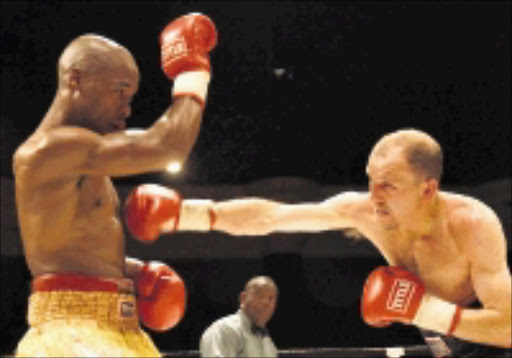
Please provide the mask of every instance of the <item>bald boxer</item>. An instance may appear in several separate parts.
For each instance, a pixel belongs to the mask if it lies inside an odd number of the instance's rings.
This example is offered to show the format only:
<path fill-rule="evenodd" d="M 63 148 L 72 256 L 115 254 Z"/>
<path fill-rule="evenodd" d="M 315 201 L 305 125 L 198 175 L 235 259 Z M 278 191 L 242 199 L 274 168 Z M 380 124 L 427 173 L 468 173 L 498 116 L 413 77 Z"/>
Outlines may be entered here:
<path fill-rule="evenodd" d="M 125 129 L 131 113 L 131 102 L 139 87 L 139 69 L 130 51 L 111 39 L 95 34 L 86 34 L 72 40 L 64 50 L 58 62 L 58 86 L 54 100 L 35 132 L 16 151 L 13 158 L 16 190 L 17 211 L 26 261 L 33 277 L 28 312 L 29 329 L 17 346 L 16 356 L 45 357 L 52 356 L 71 357 L 96 356 L 111 357 L 160 356 L 158 350 L 139 324 L 139 318 L 146 327 L 159 331 L 174 327 L 184 316 L 186 301 L 186 289 L 183 281 L 173 269 L 161 262 L 145 262 L 125 256 L 123 227 L 118 215 L 118 199 L 111 178 L 164 170 L 170 162 L 184 162 L 191 150 L 199 133 L 210 77 L 209 52 L 215 47 L 217 36 L 215 26 L 209 17 L 196 13 L 183 16 L 170 23 L 160 34 L 162 70 L 173 83 L 172 92 L 173 103 L 150 128 L 134 132 Z"/>
<path fill-rule="evenodd" d="M 149 185 L 144 185 L 134 190 L 126 202 L 125 217 L 132 234 L 142 240 L 154 240 L 160 233 L 181 230 L 203 231 L 216 230 L 235 235 L 265 235 L 273 232 L 288 233 L 354 229 L 374 244 L 391 267 L 379 268 L 370 275 L 366 283 L 362 300 L 363 319 L 370 325 L 383 327 L 395 322 L 415 325 L 426 332 L 434 332 L 438 337 L 453 336 L 465 341 L 493 347 L 511 348 L 511 276 L 507 261 L 506 241 L 500 221 L 492 209 L 475 198 L 439 190 L 444 158 L 439 144 L 429 134 L 413 129 L 404 129 L 383 136 L 376 144 L 370 154 L 366 169 L 369 180 L 369 192 L 344 192 L 318 203 L 287 204 L 258 198 L 246 198 L 217 202 L 206 200 L 183 199 L 171 189 Z M 429 336 L 430 342 L 436 341 L 436 337 Z"/>

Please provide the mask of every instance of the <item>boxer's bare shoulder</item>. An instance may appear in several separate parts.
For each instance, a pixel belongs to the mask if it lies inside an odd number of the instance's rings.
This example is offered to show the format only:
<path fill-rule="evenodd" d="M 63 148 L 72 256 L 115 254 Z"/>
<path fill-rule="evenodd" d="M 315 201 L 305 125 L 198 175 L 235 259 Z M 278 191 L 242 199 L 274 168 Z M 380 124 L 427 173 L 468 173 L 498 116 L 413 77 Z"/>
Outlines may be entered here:
<path fill-rule="evenodd" d="M 82 128 L 69 126 L 57 128 L 33 135 L 16 150 L 13 160 L 14 171 L 16 175 L 28 175 L 32 183 L 36 184 L 52 179 L 59 178 L 59 180 L 66 178 L 72 180 L 81 174 L 76 170 L 84 162 L 88 156 L 91 149 L 99 143 L 100 136 L 92 131 Z"/>
<path fill-rule="evenodd" d="M 505 245 L 505 239 L 501 223 L 493 209 L 481 201 L 476 198 L 460 194 L 443 192 L 442 196 L 446 209 L 446 216 L 448 228 L 451 237 L 453 237 L 457 245 L 464 253 L 470 257 L 480 257 L 483 251 L 491 249 L 495 246 L 499 247 Z"/>

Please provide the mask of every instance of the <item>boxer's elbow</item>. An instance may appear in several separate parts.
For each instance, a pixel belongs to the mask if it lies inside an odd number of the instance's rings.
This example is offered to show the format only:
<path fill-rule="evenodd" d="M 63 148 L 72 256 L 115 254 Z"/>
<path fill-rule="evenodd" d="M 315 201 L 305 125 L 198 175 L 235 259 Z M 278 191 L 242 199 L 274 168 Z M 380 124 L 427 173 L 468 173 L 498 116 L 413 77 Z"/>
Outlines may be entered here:
<path fill-rule="evenodd" d="M 512 348 L 511 330 L 509 329 L 508 329 L 497 337 L 496 344 L 498 346 L 505 348 Z"/>
<path fill-rule="evenodd" d="M 502 312 L 501 315 L 500 322 L 496 326 L 494 331 L 495 333 L 494 340 L 495 340 L 494 344 L 501 347 L 506 348 L 512 348 L 512 323 L 511 319 L 510 312 Z"/>
<path fill-rule="evenodd" d="M 161 139 L 155 146 L 155 161 L 158 161 L 158 166 L 162 169 L 166 169 L 170 164 L 175 163 L 181 164 L 186 161 L 192 149 L 194 142 L 190 141 L 185 138 L 179 138 L 175 140 L 171 140 Z"/>
<path fill-rule="evenodd" d="M 135 166 L 143 171 L 156 171 L 165 170 L 170 164 L 175 163 L 181 164 L 185 162 L 190 151 L 189 145 L 180 139 L 174 140 L 169 140 L 164 136 L 159 134 L 157 135 L 152 131 L 145 131 L 143 135 L 135 137 L 127 142 L 122 153 L 123 163 L 126 163 L 127 167 L 131 168 Z"/>
<path fill-rule="evenodd" d="M 512 348 L 512 324 L 511 319 L 510 312 L 509 312 L 506 317 L 502 337 L 500 344 L 501 345 L 506 348 Z"/>

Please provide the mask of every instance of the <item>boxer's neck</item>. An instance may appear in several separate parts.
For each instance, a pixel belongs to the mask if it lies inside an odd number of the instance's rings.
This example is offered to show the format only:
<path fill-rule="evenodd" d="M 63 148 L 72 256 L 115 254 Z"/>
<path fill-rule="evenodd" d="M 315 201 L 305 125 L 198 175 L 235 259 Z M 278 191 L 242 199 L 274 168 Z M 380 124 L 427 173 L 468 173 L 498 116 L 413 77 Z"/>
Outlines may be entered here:
<path fill-rule="evenodd" d="M 439 221 L 439 215 L 441 208 L 441 201 L 438 195 L 434 195 L 429 201 L 418 207 L 416 214 L 412 216 L 411 220 L 409 220 L 408 224 L 403 230 L 405 234 L 405 237 L 423 239 L 429 239 L 437 229 Z"/>
<path fill-rule="evenodd" d="M 79 121 L 74 114 L 73 106 L 71 98 L 71 93 L 69 89 L 59 89 L 58 92 L 53 101 L 45 116 L 38 127 L 37 132 L 44 132 L 48 130 L 53 128 L 58 127 L 65 125 L 71 125 L 75 124 Z"/>

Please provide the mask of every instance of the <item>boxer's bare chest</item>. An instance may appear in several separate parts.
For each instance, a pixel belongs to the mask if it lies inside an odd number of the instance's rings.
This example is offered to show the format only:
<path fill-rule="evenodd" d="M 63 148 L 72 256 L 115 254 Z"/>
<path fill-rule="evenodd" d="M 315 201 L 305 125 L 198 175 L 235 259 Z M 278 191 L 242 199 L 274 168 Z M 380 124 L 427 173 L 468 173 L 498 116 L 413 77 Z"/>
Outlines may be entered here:
<path fill-rule="evenodd" d="M 95 275 L 112 276 L 122 276 L 124 257 L 124 241 L 123 230 L 118 213 L 119 200 L 109 177 L 84 176 L 71 180 L 64 180 L 46 183 L 38 186 L 38 191 L 31 194 L 24 186 L 20 186 L 20 197 L 24 200 L 20 217 L 26 258 L 33 275 L 48 272 L 82 272 Z"/>
<path fill-rule="evenodd" d="M 69 260 L 81 271 L 89 272 L 100 275 L 115 276 L 119 275 L 122 270 L 124 259 L 124 239 L 122 225 L 118 213 L 119 202 L 118 197 L 110 178 L 98 176 L 82 176 L 75 182 L 76 203 L 74 217 L 70 223 L 70 231 L 67 239 L 63 238 L 67 243 L 63 245 L 70 248 L 64 250 L 66 257 L 66 266 L 70 265 Z M 94 263 L 94 267 L 90 267 L 90 262 Z"/>
<path fill-rule="evenodd" d="M 76 193 L 77 197 L 76 206 L 75 219 L 72 224 L 74 228 L 74 234 L 85 236 L 88 242 L 100 244 L 103 247 L 107 248 L 112 245 L 112 248 L 122 246 L 123 234 L 122 225 L 119 215 L 119 198 L 109 177 L 87 176 L 83 176 L 78 179 L 76 183 Z"/>
<path fill-rule="evenodd" d="M 86 215 L 93 215 L 116 216 L 119 205 L 118 197 L 114 187 L 111 181 L 108 177 L 100 176 L 84 176 L 79 177 L 76 181 L 76 186 L 75 190 L 77 197 L 77 209 L 81 211 Z"/>
<path fill-rule="evenodd" d="M 461 302 L 474 300 L 474 293 L 471 282 L 469 262 L 456 243 L 455 239 L 441 229 L 434 236 L 426 237 L 407 237 L 396 233 L 385 238 L 385 244 L 386 256 L 390 264 L 404 267 L 417 275 L 423 282 L 429 291 L 445 299 Z"/>

